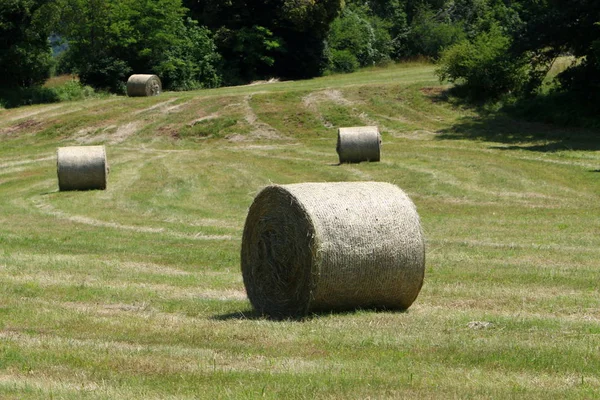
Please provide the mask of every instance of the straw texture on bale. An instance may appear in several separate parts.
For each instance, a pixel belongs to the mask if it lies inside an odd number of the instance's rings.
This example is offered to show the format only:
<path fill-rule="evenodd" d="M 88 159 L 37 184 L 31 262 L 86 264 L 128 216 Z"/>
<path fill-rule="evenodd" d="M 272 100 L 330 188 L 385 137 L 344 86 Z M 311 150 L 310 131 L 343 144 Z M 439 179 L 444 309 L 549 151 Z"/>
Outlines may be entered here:
<path fill-rule="evenodd" d="M 395 185 L 378 182 L 341 182 L 337 183 L 308 183 L 268 186 L 257 195 L 247 214 L 242 240 L 241 264 L 244 283 L 248 297 L 256 310 L 273 318 L 300 318 L 312 311 L 331 311 L 364 308 L 406 309 L 414 302 L 424 281 L 425 247 L 418 214 L 414 205 L 407 195 Z"/>
<path fill-rule="evenodd" d="M 127 82 L 127 95 L 131 97 L 138 96 L 154 96 L 160 94 L 162 91 L 162 85 L 160 80 L 157 75 L 145 74 L 136 74 L 130 76 Z"/>
<path fill-rule="evenodd" d="M 58 148 L 57 153 L 57 169 L 59 190 L 63 191 L 72 190 L 87 190 L 98 189 L 102 190 L 106 189 L 108 170 L 105 147 L 103 146 L 71 146 Z"/>
<path fill-rule="evenodd" d="M 380 161 L 380 157 L 381 137 L 377 126 L 365 126 L 363 127 L 346 127 L 338 129 L 338 136 L 336 149 L 338 154 L 340 163 L 356 163 L 364 161 Z"/>

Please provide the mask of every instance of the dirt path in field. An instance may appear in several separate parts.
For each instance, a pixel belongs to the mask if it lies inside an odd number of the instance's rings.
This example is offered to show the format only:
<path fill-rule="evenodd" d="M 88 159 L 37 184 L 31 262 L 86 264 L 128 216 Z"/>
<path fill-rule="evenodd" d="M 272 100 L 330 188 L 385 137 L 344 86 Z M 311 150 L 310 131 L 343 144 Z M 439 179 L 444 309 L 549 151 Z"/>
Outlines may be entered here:
<path fill-rule="evenodd" d="M 241 106 L 244 116 L 245 121 L 253 128 L 249 135 L 231 135 L 227 138 L 230 142 L 251 141 L 256 139 L 269 140 L 277 140 L 290 139 L 283 135 L 276 129 L 270 125 L 260 120 L 250 103 L 252 95 L 245 96 Z"/>
<path fill-rule="evenodd" d="M 178 100 L 178 98 L 173 98 L 168 100 L 167 100 L 153 105 L 144 109 L 138 110 L 134 112 L 133 111 L 133 115 L 139 115 L 139 114 L 151 111 L 158 111 L 163 113 L 167 110 L 169 110 L 169 105 L 174 102 Z M 171 106 L 171 110 L 175 108 L 174 106 Z"/>
<path fill-rule="evenodd" d="M 313 92 L 306 96 L 302 99 L 303 105 L 321 121 L 324 127 L 329 128 L 334 128 L 334 124 L 327 120 L 319 110 L 319 104 L 326 102 L 330 102 L 335 104 L 349 107 L 353 105 L 354 103 L 344 97 L 341 91 L 334 89 L 328 89 L 324 90 Z"/>
<path fill-rule="evenodd" d="M 94 134 L 98 129 L 97 127 L 87 128 L 79 130 L 73 138 L 78 144 L 87 145 L 97 143 L 105 143 L 111 145 L 122 143 L 128 138 L 132 136 L 143 128 L 144 124 L 138 120 L 133 122 L 130 122 L 123 125 L 109 125 L 104 128 L 98 133 Z"/>

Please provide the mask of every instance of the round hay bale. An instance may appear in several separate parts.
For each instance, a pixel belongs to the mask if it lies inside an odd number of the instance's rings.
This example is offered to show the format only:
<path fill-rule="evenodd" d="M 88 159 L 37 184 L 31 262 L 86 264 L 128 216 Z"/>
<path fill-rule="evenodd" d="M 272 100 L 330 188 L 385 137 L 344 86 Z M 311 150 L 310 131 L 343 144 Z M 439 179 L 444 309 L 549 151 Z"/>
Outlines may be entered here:
<path fill-rule="evenodd" d="M 59 191 L 74 190 L 87 190 L 98 189 L 102 190 L 106 189 L 108 169 L 106 155 L 105 146 L 72 146 L 68 147 L 60 147 L 57 151 L 57 168 Z"/>
<path fill-rule="evenodd" d="M 338 129 L 338 137 L 336 149 L 339 156 L 339 163 L 356 163 L 364 161 L 380 161 L 380 155 L 381 137 L 377 126 L 366 126 L 364 127 L 346 127 Z"/>
<path fill-rule="evenodd" d="M 243 233 L 241 252 L 241 264 L 244 283 L 248 297 L 256 310 L 273 318 L 299 318 L 311 311 L 340 310 L 363 308 L 407 309 L 417 297 L 423 283 L 425 259 L 425 245 L 416 208 L 407 195 L 395 185 L 378 182 L 309 183 L 268 186 L 257 195 L 249 210 Z"/>
<path fill-rule="evenodd" d="M 127 95 L 131 97 L 138 96 L 154 96 L 160 94 L 162 91 L 162 87 L 160 79 L 156 75 L 146 74 L 136 74 L 130 76 L 127 82 Z"/>

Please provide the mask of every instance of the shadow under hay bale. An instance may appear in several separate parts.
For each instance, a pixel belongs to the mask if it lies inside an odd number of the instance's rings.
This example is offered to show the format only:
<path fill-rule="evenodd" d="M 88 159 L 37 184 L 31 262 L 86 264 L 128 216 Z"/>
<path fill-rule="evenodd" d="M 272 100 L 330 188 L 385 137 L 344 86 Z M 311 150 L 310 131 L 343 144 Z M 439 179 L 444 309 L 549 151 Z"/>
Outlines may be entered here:
<path fill-rule="evenodd" d="M 102 190 L 106 189 L 108 170 L 105 147 L 103 146 L 73 146 L 57 148 L 57 170 L 59 191 L 78 190 L 90 190 L 97 189 Z"/>
<path fill-rule="evenodd" d="M 366 126 L 364 127 L 346 127 L 338 129 L 338 136 L 336 150 L 338 154 L 340 163 L 358 163 L 364 161 L 380 161 L 381 136 L 377 126 Z"/>
<path fill-rule="evenodd" d="M 414 302 L 423 284 L 425 259 L 425 246 L 418 215 L 415 206 L 405 193 L 395 185 L 378 182 L 342 182 L 338 183 L 310 183 L 268 186 L 257 195 L 248 212 L 242 239 L 241 260 L 243 279 L 249 299 L 256 310 L 274 319 L 301 318 L 314 311 L 341 311 L 359 308 L 375 308 L 405 310 Z"/>
<path fill-rule="evenodd" d="M 142 96 L 154 96 L 160 94 L 162 91 L 162 85 L 160 80 L 157 75 L 145 74 L 136 74 L 130 76 L 127 82 L 127 95 L 131 97 Z"/>

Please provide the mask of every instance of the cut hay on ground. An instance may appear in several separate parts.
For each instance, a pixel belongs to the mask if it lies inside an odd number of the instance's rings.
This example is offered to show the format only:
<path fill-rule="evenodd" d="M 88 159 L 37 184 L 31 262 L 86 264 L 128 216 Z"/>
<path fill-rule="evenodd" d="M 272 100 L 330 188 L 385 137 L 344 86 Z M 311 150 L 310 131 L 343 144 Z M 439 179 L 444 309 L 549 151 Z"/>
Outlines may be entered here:
<path fill-rule="evenodd" d="M 380 161 L 380 157 L 381 137 L 377 126 L 365 126 L 363 127 L 349 127 L 339 128 L 338 133 L 338 137 L 336 149 L 338 154 L 340 163 L 356 163 L 364 161 Z"/>
<path fill-rule="evenodd" d="M 418 214 L 414 205 L 405 193 L 395 185 L 377 182 L 343 182 L 339 183 L 310 183 L 268 186 L 257 195 L 248 212 L 242 239 L 241 259 L 243 278 L 249 299 L 256 310 L 275 319 L 304 317 L 309 311 L 369 308 L 406 309 L 412 304 L 421 289 L 424 275 L 425 247 Z"/>
<path fill-rule="evenodd" d="M 131 97 L 140 96 L 154 96 L 160 94 L 162 91 L 162 85 L 160 80 L 157 75 L 145 74 L 136 74 L 130 76 L 127 82 L 127 95 Z"/>
<path fill-rule="evenodd" d="M 105 147 L 103 146 L 73 146 L 57 148 L 57 170 L 59 191 L 74 190 L 85 190 L 98 189 L 102 190 L 106 189 L 108 170 Z"/>

